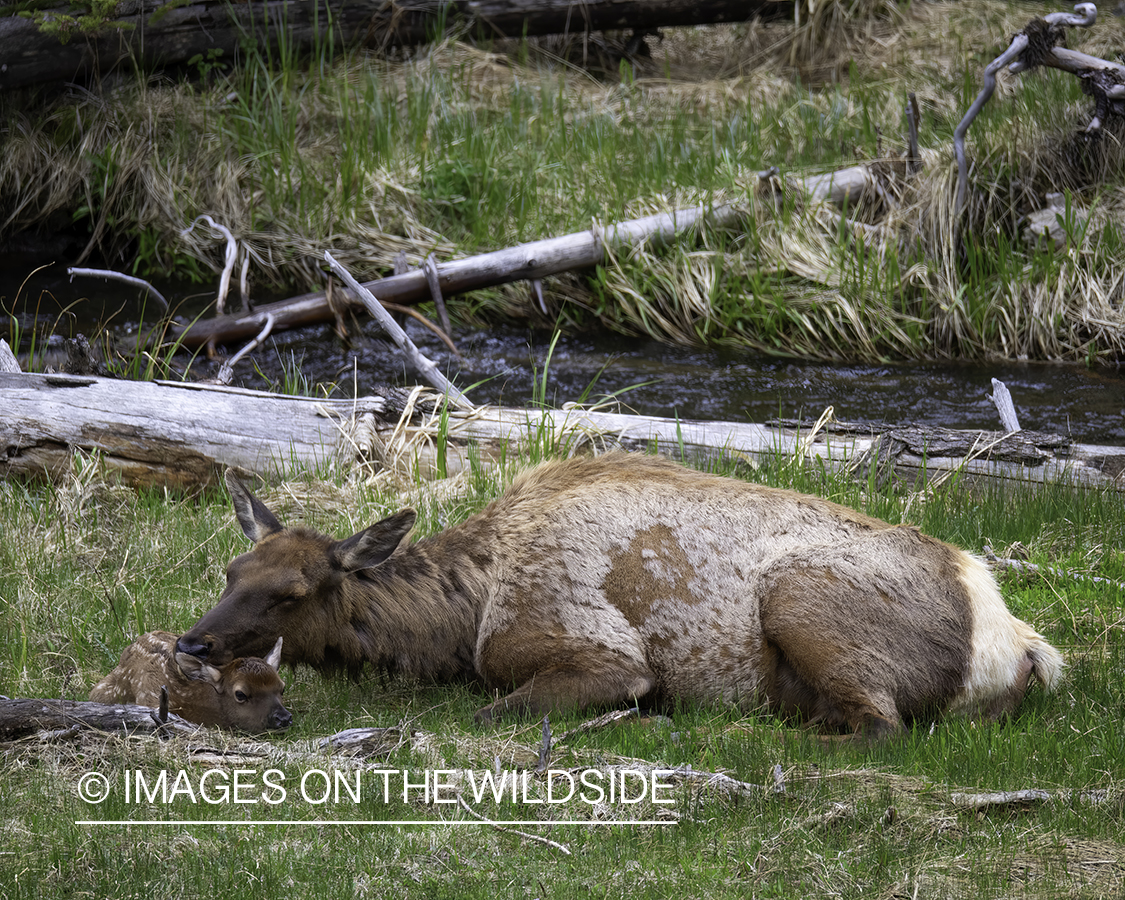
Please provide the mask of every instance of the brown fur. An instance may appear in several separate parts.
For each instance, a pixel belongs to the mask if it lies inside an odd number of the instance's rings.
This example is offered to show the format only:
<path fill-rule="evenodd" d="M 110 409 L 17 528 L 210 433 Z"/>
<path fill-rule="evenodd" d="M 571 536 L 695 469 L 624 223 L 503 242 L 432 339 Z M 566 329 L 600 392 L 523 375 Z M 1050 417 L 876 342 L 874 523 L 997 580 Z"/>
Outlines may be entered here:
<path fill-rule="evenodd" d="M 91 690 L 90 700 L 106 703 L 131 703 L 158 708 L 161 686 L 168 689 L 168 711 L 195 723 L 255 732 L 289 727 L 292 718 L 280 699 L 285 686 L 278 675 L 281 637 L 267 659 L 252 657 L 234 659 L 218 669 L 193 656 L 175 651 L 177 636 L 168 632 L 157 631 L 144 634 L 123 651 L 118 666 Z"/>
<path fill-rule="evenodd" d="M 415 515 L 407 509 L 341 542 L 305 529 L 288 529 L 231 475 L 228 482 L 240 524 L 256 546 L 230 563 L 227 587 L 218 604 L 181 638 L 179 649 L 221 662 L 235 653 L 258 653 L 283 634 L 285 661 L 356 672 L 366 664 L 431 679 L 480 678 L 488 687 L 515 689 L 477 714 L 487 722 L 511 711 L 539 714 L 556 707 L 602 705 L 655 697 L 758 703 L 829 726 L 881 734 L 950 708 L 992 713 L 1010 711 L 1020 701 L 1030 672 L 1052 685 L 1062 665 L 1058 652 L 1008 612 L 983 564 L 958 549 L 906 527 L 893 526 L 822 499 L 695 472 L 665 460 L 621 453 L 545 464 L 522 474 L 502 497 L 461 524 L 412 545 L 406 540 Z"/>

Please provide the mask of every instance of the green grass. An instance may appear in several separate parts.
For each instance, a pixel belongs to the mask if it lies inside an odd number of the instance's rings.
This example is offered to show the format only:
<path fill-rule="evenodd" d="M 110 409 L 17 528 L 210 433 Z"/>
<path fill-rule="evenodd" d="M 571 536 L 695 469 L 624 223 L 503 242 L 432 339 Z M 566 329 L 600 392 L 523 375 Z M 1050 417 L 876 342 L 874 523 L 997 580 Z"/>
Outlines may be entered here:
<path fill-rule="evenodd" d="M 433 770 L 524 772 L 534 765 L 543 734 L 540 721 L 477 729 L 471 715 L 489 699 L 474 685 L 424 685 L 368 674 L 356 683 L 283 669 L 295 725 L 287 734 L 253 742 L 219 734 L 191 741 L 83 735 L 9 743 L 0 747 L 0 896 L 5 898 L 225 893 L 238 886 L 260 896 L 389 897 L 663 897 L 1118 896 L 1125 882 L 1124 747 L 1118 726 L 1125 711 L 1123 619 L 1125 510 L 1118 496 L 1067 487 L 985 489 L 952 480 L 932 495 L 910 501 L 908 518 L 929 532 L 978 552 L 985 543 L 1047 566 L 1112 579 L 1109 585 L 1053 573 L 1001 575 L 1012 609 L 1063 649 L 1070 665 L 1063 687 L 1050 696 L 1035 688 L 1015 718 L 999 724 L 947 719 L 873 748 L 826 742 L 792 723 L 724 708 L 682 704 L 657 716 L 562 736 L 588 719 L 575 713 L 552 716 L 551 769 L 607 771 L 610 766 L 692 767 L 764 787 L 732 793 L 699 780 L 673 782 L 670 805 L 475 803 L 474 810 L 492 820 L 535 820 L 519 829 L 562 844 L 572 853 L 476 822 L 457 804 L 427 803 L 418 789 L 384 804 L 377 775 L 363 775 L 361 801 L 313 802 L 300 796 L 302 777 L 316 800 L 322 772 L 354 772 L 349 760 L 317 751 L 316 740 L 349 727 L 396 727 L 414 735 L 366 762 L 421 782 Z M 0 694 L 82 698 L 134 635 L 151 628 L 185 629 L 218 598 L 227 561 L 246 547 L 224 496 L 212 490 L 190 498 L 114 487 L 94 460 L 76 460 L 72 476 L 55 485 L 0 482 Z M 345 536 L 406 502 L 396 495 L 348 484 L 299 480 L 263 494 L 285 519 Z M 808 490 L 898 521 L 909 498 L 777 458 L 754 471 L 754 480 Z M 231 782 L 235 768 L 246 769 L 248 802 L 125 802 L 124 779 L 185 771 L 189 782 L 216 768 L 213 785 Z M 414 498 L 423 535 L 470 514 L 500 490 L 497 472 L 474 464 L 458 495 Z M 956 792 L 1046 790 L 1049 801 L 976 813 L 955 803 Z M 85 772 L 103 773 L 111 781 L 111 798 L 96 806 L 77 798 L 78 781 Z M 282 824 L 308 820 L 427 820 L 426 826 Z M 198 820 L 206 824 L 76 825 L 77 820 L 118 818 L 142 821 Z M 287 790 L 282 803 L 264 803 L 266 770 Z M 623 820 L 662 816 L 669 825 L 622 825 Z M 586 826 L 548 824 L 563 818 L 600 822 Z M 786 789 L 773 791 L 778 766 Z M 229 820 L 280 824 L 209 824 Z M 531 797 L 544 788 L 533 776 Z"/>

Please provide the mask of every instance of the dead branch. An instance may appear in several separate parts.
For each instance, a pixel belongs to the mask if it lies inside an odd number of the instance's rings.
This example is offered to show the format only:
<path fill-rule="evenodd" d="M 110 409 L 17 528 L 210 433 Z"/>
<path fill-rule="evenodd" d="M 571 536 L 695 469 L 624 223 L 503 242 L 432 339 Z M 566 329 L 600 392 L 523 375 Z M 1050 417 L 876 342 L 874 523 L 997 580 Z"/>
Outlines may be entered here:
<path fill-rule="evenodd" d="M 463 809 L 476 819 L 487 824 L 500 832 L 513 834 L 523 838 L 544 844 L 560 851 L 565 855 L 571 855 L 571 851 L 564 845 L 544 837 L 505 827 L 501 824 L 487 818 L 476 812 L 465 800 L 462 794 L 458 792 L 457 799 Z"/>
<path fill-rule="evenodd" d="M 224 314 L 226 297 L 229 291 L 231 279 L 234 267 L 237 261 L 238 251 L 237 243 L 231 231 L 226 227 L 217 223 L 208 215 L 204 214 L 196 217 L 188 227 L 180 232 L 183 237 L 190 233 L 198 222 L 204 221 L 215 231 L 224 237 L 226 241 L 225 261 L 216 298 L 216 313 L 220 315 Z"/>
<path fill-rule="evenodd" d="M 1094 576 L 1078 572 L 1072 572 L 1054 567 L 1044 567 L 1036 564 L 1023 561 L 998 557 L 990 545 L 985 544 L 983 548 L 983 556 L 992 566 L 1006 568 L 1021 572 L 1039 575 L 1043 573 L 1060 578 L 1104 584 L 1125 591 L 1125 583 L 1119 582 L 1099 576 Z"/>
<path fill-rule="evenodd" d="M 455 405 L 465 409 L 473 409 L 473 404 L 443 375 L 435 364 L 421 353 L 413 342 L 368 289 L 359 283 L 346 268 L 336 261 L 329 251 L 325 251 L 325 258 L 334 271 L 361 300 L 370 313 L 379 323 L 410 360 L 417 370 L 426 378 L 428 382 L 452 400 Z"/>
<path fill-rule="evenodd" d="M 273 330 L 275 319 L 272 314 L 268 314 L 263 328 L 254 338 L 232 357 L 222 363 L 214 381 L 222 385 L 229 385 L 233 379 L 233 368 L 239 361 L 263 342 Z"/>
<path fill-rule="evenodd" d="M 166 312 L 169 310 L 169 305 L 165 297 L 152 285 L 144 279 L 110 270 L 71 267 L 66 270 L 72 282 L 75 276 L 96 277 L 119 281 L 143 288 L 158 301 Z"/>
<path fill-rule="evenodd" d="M 964 142 L 968 129 L 995 91 L 997 74 L 1002 67 L 1009 66 L 1012 73 L 1020 73 L 1040 65 L 1062 69 L 1085 79 L 1097 99 L 1099 87 L 1088 78 L 1091 71 L 1110 69 L 1125 73 L 1125 67 L 1053 46 L 1062 38 L 1064 26 L 1089 27 L 1095 23 L 1097 14 L 1096 4 L 1080 3 L 1074 6 L 1075 13 L 1052 13 L 1041 19 L 1031 20 L 1025 30 L 1013 36 L 1010 46 L 986 67 L 983 74 L 983 87 L 954 132 L 954 149 L 958 166 L 958 184 L 954 210 L 958 215 L 963 211 L 967 189 L 967 165 L 965 157 Z M 1096 113 L 1086 131 L 1101 127 L 1100 116 Z M 1112 88 L 1123 87 L 1119 81 L 1112 84 Z M 1102 99 L 1108 99 L 1103 86 Z M 1106 104 L 1099 102 L 1099 111 Z"/>

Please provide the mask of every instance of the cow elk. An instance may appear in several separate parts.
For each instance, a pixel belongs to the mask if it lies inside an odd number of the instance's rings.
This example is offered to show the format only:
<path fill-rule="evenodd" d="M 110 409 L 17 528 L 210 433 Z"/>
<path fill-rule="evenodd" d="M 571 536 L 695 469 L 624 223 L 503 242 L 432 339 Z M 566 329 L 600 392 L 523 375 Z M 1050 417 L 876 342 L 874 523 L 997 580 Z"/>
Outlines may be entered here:
<path fill-rule="evenodd" d="M 144 634 L 124 650 L 117 667 L 91 690 L 90 700 L 106 703 L 131 703 L 154 707 L 159 706 L 161 686 L 168 690 L 168 710 L 186 720 L 200 724 L 253 732 L 287 728 L 293 719 L 281 700 L 284 685 L 278 674 L 283 639 L 278 637 L 266 658 L 248 657 L 234 659 L 217 668 L 196 656 L 176 651 L 177 636 L 168 632 L 156 631 Z"/>
<path fill-rule="evenodd" d="M 428 679 L 474 678 L 506 693 L 476 714 L 485 723 L 513 713 L 541 715 L 549 710 L 675 699 L 760 706 L 835 730 L 876 738 L 949 711 L 997 718 L 1017 708 L 1033 675 L 1051 689 L 1063 670 L 1062 656 L 1028 625 L 1010 614 L 986 565 L 971 555 L 909 527 L 888 524 L 823 499 L 702 473 L 659 458 L 613 453 L 540 465 L 521 474 L 499 499 L 458 525 L 414 543 L 407 540 L 416 514 L 407 508 L 342 541 L 302 528 L 287 528 L 229 472 L 226 478 L 240 526 L 255 547 L 231 561 L 220 602 L 179 639 L 178 650 L 220 664 L 236 655 L 262 652 L 283 635 L 283 661 L 356 674 L 366 665 Z"/>

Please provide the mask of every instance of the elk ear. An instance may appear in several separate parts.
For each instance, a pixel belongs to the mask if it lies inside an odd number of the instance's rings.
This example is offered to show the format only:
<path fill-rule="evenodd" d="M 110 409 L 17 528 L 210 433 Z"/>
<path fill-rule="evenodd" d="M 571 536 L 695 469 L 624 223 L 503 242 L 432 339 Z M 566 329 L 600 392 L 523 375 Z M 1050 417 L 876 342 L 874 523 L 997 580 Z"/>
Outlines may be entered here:
<path fill-rule="evenodd" d="M 336 559 L 343 571 L 351 572 L 380 565 L 395 552 L 407 537 L 416 520 L 416 514 L 413 509 L 407 508 L 344 540 L 337 542 L 334 549 Z"/>
<path fill-rule="evenodd" d="M 182 652 L 176 652 L 175 660 L 182 673 L 190 680 L 210 683 L 218 691 L 222 676 L 220 670 L 195 656 Z"/>
<path fill-rule="evenodd" d="M 278 670 L 281 659 L 281 655 L 283 639 L 280 635 L 274 646 L 264 660 L 275 672 Z"/>
<path fill-rule="evenodd" d="M 283 530 L 283 526 L 269 509 L 244 486 L 231 469 L 227 469 L 223 478 L 230 492 L 235 512 L 244 534 L 251 542 L 256 543 L 269 535 Z"/>

